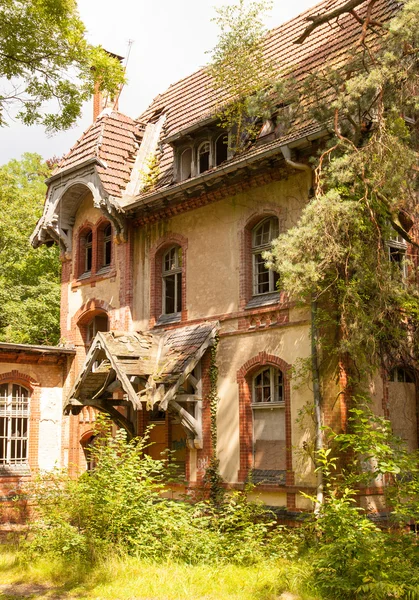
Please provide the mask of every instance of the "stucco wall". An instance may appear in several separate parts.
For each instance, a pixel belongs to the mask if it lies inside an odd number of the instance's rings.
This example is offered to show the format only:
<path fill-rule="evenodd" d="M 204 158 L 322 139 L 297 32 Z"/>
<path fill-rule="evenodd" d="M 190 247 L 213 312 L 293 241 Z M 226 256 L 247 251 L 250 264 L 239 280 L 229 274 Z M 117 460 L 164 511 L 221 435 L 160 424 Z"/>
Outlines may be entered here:
<path fill-rule="evenodd" d="M 134 282 L 133 325 L 135 329 L 143 330 L 148 328 L 150 288 L 150 268 L 149 263 L 150 249 L 171 234 L 178 234 L 187 239 L 186 299 L 189 320 L 215 317 L 237 311 L 239 306 L 240 247 L 242 234 L 248 220 L 259 215 L 278 214 L 281 230 L 285 230 L 296 223 L 302 205 L 306 200 L 310 183 L 309 178 L 305 173 L 293 176 L 286 180 L 269 184 L 174 217 L 164 222 L 135 229 L 134 254 Z"/>

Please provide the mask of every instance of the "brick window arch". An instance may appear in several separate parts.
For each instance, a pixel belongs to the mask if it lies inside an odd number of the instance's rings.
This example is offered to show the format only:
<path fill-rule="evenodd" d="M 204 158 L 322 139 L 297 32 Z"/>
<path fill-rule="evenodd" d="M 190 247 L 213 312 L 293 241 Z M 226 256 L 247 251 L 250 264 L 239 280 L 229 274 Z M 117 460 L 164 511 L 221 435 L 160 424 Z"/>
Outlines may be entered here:
<path fill-rule="evenodd" d="M 186 279 L 187 249 L 188 243 L 186 238 L 179 234 L 170 234 L 160 241 L 150 252 L 151 277 L 150 286 L 150 327 L 160 323 L 187 321 L 186 294 Z M 174 306 L 167 297 L 168 287 L 172 290 L 176 289 L 176 294 L 173 294 L 173 301 L 178 303 Z M 173 308 L 177 309 L 173 312 L 167 312 Z"/>
<path fill-rule="evenodd" d="M 290 387 L 289 373 L 291 366 L 280 358 L 262 351 L 256 356 L 246 362 L 237 373 L 237 380 L 239 388 L 240 463 L 238 479 L 244 482 L 252 469 L 256 483 L 272 485 L 293 485 L 294 479 L 292 468 Z"/>

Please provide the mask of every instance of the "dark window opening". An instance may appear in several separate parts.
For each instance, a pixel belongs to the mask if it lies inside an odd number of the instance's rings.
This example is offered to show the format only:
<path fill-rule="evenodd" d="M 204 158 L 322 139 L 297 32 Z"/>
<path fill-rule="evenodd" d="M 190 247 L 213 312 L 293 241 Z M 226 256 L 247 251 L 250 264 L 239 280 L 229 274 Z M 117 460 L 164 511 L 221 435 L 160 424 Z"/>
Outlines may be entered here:
<path fill-rule="evenodd" d="M 105 228 L 103 232 L 103 266 L 110 266 L 112 258 L 112 227 L 109 223 Z"/>
<path fill-rule="evenodd" d="M 389 378 L 390 382 L 414 383 L 415 381 L 413 373 L 408 369 L 401 367 L 395 367 L 390 371 Z"/>
<path fill-rule="evenodd" d="M 92 268 L 93 250 L 93 236 L 92 231 L 88 231 L 90 232 L 87 232 L 84 239 L 85 239 L 85 257 L 84 272 L 90 272 Z"/>
<path fill-rule="evenodd" d="M 216 142 L 216 164 L 217 166 L 227 160 L 228 156 L 228 135 L 221 135 Z"/>
<path fill-rule="evenodd" d="M 91 343 L 98 332 L 107 332 L 109 324 L 107 315 L 97 315 L 88 323 L 87 328 L 86 340 L 89 345 Z"/>
<path fill-rule="evenodd" d="M 209 169 L 210 149 L 210 142 L 205 142 L 198 148 L 198 160 L 199 172 L 200 174 L 205 172 Z"/>

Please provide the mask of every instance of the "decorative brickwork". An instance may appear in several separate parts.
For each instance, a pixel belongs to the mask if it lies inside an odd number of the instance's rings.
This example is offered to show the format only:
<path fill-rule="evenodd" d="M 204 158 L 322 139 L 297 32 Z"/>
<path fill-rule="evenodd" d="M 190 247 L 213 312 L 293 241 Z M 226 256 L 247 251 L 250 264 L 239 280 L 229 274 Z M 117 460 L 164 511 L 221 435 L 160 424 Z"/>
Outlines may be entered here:
<path fill-rule="evenodd" d="M 285 411 L 286 459 L 286 485 L 294 485 L 294 474 L 292 470 L 292 450 L 291 427 L 290 384 L 290 372 L 291 366 L 283 360 L 276 356 L 263 351 L 249 360 L 241 367 L 237 373 L 237 380 L 239 388 L 239 407 L 240 467 L 238 475 L 239 481 L 245 481 L 248 475 L 249 471 L 253 466 L 253 425 L 252 402 L 252 376 L 263 366 L 272 366 L 277 368 L 283 372 L 283 383 Z"/>
<path fill-rule="evenodd" d="M 208 192 L 204 191 L 200 188 L 195 196 L 189 199 L 182 197 L 166 208 L 141 214 L 134 222 L 134 226 L 142 226 L 158 222 L 197 208 L 204 206 L 249 190 L 253 188 L 281 180 L 285 180 L 290 174 L 289 170 L 278 165 L 276 169 L 271 169 L 260 174 L 256 174 L 249 175 L 243 174 L 240 182 L 232 184 L 223 183 L 217 190 Z"/>
<path fill-rule="evenodd" d="M 155 244 L 150 250 L 150 328 L 154 327 L 162 312 L 162 261 L 164 253 L 170 246 L 177 245 L 182 249 L 182 303 L 181 322 L 187 321 L 186 273 L 187 275 L 187 256 L 188 240 L 182 234 L 168 233 Z"/>

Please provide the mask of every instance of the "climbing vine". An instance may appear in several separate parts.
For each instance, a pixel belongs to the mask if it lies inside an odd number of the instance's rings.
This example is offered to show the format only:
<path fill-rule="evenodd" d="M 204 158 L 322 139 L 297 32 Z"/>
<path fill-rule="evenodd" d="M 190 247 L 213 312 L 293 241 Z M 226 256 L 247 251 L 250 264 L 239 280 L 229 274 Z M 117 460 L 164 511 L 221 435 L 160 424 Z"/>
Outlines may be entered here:
<path fill-rule="evenodd" d="M 210 499 L 214 504 L 219 505 L 222 501 L 224 494 L 224 490 L 222 486 L 222 479 L 219 472 L 219 461 L 217 457 L 217 411 L 219 399 L 218 394 L 218 376 L 217 353 L 219 339 L 217 335 L 210 350 L 210 364 L 209 368 L 210 390 L 208 394 L 208 399 L 210 411 L 210 435 L 212 451 L 210 462 L 205 475 L 205 482 L 209 489 L 209 495 Z"/>

